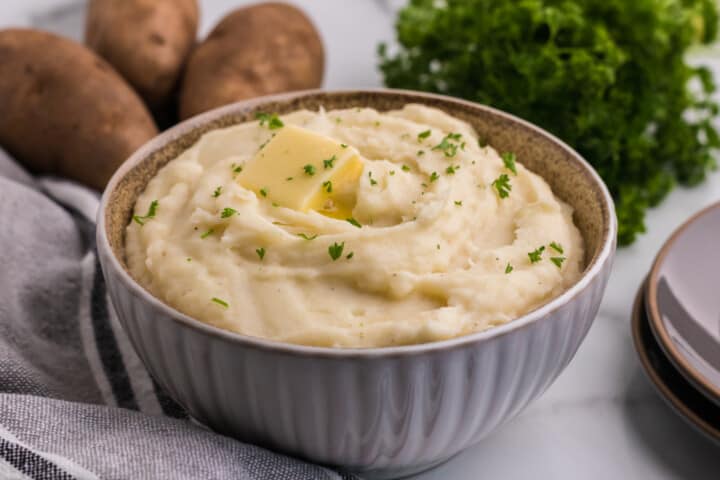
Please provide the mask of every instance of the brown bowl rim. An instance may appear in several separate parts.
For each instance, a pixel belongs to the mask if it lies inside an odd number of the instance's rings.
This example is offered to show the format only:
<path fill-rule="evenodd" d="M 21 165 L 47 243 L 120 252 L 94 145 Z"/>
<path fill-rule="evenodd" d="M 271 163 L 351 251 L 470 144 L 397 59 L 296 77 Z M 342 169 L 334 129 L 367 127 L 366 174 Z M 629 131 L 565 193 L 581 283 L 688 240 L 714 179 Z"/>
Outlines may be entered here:
<path fill-rule="evenodd" d="M 448 96 L 408 90 L 379 88 L 375 89 L 306 90 L 261 97 L 234 103 L 212 110 L 186 120 L 159 135 L 141 147 L 122 164 L 111 178 L 102 196 L 97 219 L 97 247 L 107 252 L 108 261 L 102 267 L 114 269 L 120 279 L 130 291 L 183 326 L 248 347 L 280 353 L 319 357 L 348 358 L 362 357 L 367 358 L 426 354 L 462 348 L 507 335 L 527 327 L 557 310 L 588 288 L 612 259 L 616 246 L 617 224 L 613 201 L 608 189 L 594 168 L 573 149 L 558 138 L 537 126 L 518 117 L 488 106 Z M 366 348 L 344 348 L 312 346 L 288 343 L 246 335 L 212 326 L 179 311 L 154 296 L 131 277 L 116 256 L 109 242 L 106 230 L 106 212 L 109 208 L 109 200 L 121 179 L 135 166 L 167 144 L 178 139 L 202 125 L 236 113 L 255 109 L 268 102 L 286 102 L 306 96 L 342 96 L 363 94 L 397 96 L 407 97 L 409 103 L 422 103 L 425 99 L 467 109 L 481 111 L 501 118 L 546 138 L 565 151 L 592 181 L 604 215 L 601 247 L 593 255 L 579 280 L 561 294 L 524 315 L 504 324 L 482 331 L 444 340 L 419 344 Z"/>
<path fill-rule="evenodd" d="M 647 294 L 645 300 L 650 325 L 662 349 L 673 364 L 688 380 L 716 403 L 720 402 L 720 386 L 716 386 L 694 367 L 687 360 L 675 346 L 662 318 L 658 305 L 657 288 L 659 280 L 660 270 L 673 246 L 690 225 L 712 211 L 720 209 L 720 200 L 705 207 L 693 215 L 675 230 L 661 248 L 656 256 L 648 276 Z"/>

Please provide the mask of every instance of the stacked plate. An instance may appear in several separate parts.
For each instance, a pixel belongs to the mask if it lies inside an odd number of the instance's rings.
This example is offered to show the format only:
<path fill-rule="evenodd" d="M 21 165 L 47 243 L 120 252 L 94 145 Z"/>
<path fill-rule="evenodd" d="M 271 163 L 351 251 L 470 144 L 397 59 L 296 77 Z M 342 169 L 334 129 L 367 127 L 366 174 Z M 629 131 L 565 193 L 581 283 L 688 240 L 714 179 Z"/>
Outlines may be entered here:
<path fill-rule="evenodd" d="M 709 207 L 694 216 L 674 233 L 659 252 L 647 279 L 637 295 L 633 311 L 632 325 L 634 342 L 642 364 L 651 381 L 673 409 L 703 433 L 720 442 L 720 203 Z"/>

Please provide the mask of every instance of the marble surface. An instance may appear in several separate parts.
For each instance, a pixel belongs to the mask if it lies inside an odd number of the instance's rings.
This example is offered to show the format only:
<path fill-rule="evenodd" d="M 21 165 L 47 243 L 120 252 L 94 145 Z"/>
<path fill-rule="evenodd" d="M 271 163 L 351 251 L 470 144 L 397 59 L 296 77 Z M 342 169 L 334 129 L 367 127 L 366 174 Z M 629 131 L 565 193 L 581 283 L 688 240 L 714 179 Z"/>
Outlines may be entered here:
<path fill-rule="evenodd" d="M 620 249 L 600 312 L 586 340 L 567 369 L 545 394 L 520 415 L 491 436 L 438 468 L 415 477 L 424 480 L 489 478 L 508 480 L 535 478 L 560 480 L 624 478 L 643 479 L 714 479 L 720 477 L 720 447 L 701 436 L 673 413 L 657 395 L 643 373 L 633 348 L 630 331 L 630 315 L 633 298 L 657 251 L 674 229 L 693 213 L 720 199 L 720 173 L 715 173 L 702 186 L 690 190 L 677 188 L 660 207 L 648 212 L 647 231 L 632 247 Z M 376 46 L 378 41 L 392 41 L 393 10 L 403 1 L 393 0 L 295 0 L 316 22 L 324 38 L 327 56 L 325 88 L 377 87 L 382 79 L 376 70 Z M 0 27 L 41 23 L 77 36 L 77 2 L 65 0 L 5 0 L 0 3 Z M 201 0 L 203 10 L 202 33 L 206 33 L 229 8 L 254 2 L 239 0 Z M 701 55 L 698 61 L 709 63 L 720 77 L 720 61 Z"/>

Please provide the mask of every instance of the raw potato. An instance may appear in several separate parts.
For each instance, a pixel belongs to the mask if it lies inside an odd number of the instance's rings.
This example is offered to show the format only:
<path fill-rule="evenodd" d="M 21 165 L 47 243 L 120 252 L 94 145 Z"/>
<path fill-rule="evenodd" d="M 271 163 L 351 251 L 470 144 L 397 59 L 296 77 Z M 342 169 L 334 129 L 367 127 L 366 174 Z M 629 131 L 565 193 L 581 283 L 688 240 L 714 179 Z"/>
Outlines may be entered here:
<path fill-rule="evenodd" d="M 268 94 L 319 87 L 322 82 L 324 67 L 324 53 L 321 38 L 310 20 L 297 8 L 281 3 L 266 3 L 236 10 L 228 15 L 215 27 L 206 40 L 193 51 L 186 70 L 181 90 L 180 115 L 183 119 L 232 102 Z"/>
<path fill-rule="evenodd" d="M 99 190 L 103 189 L 113 172 L 134 151 L 157 134 L 156 126 L 142 101 L 124 80 L 104 61 L 82 45 L 55 35 L 30 29 L 0 30 L 0 146 L 35 172 L 55 174 L 67 177 Z"/>
<path fill-rule="evenodd" d="M 196 40 L 199 17 L 199 8 L 196 0 L 91 0 L 88 7 L 85 34 L 85 41 L 87 45 L 110 63 L 140 94 L 151 107 L 162 106 L 168 102 L 180 78 L 183 67 Z"/>

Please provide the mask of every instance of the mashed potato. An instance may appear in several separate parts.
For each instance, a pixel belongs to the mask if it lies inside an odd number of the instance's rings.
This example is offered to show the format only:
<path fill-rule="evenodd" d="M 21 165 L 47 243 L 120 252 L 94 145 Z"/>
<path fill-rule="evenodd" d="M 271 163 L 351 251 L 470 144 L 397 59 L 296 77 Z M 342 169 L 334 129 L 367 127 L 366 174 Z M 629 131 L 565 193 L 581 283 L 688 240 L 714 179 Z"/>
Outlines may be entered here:
<path fill-rule="evenodd" d="M 366 108 L 314 112 L 299 111 L 280 117 L 283 125 L 296 125 L 352 146 L 361 155 L 362 167 L 350 220 L 333 218 L 315 210 L 305 212 L 279 205 L 263 194 L 242 187 L 237 177 L 243 166 L 280 130 L 279 122 L 251 122 L 207 133 L 191 148 L 160 170 L 136 203 L 136 219 L 128 225 L 126 240 L 127 261 L 133 275 L 157 297 L 200 321 L 243 334 L 297 344 L 338 347 L 378 347 L 436 341 L 476 332 L 509 322 L 559 294 L 579 278 L 583 265 L 583 241 L 572 220 L 572 209 L 555 197 L 545 181 L 522 166 L 522 158 L 479 145 L 478 136 L 469 125 L 440 111 L 418 105 L 408 105 L 401 110 L 382 113 Z"/>

